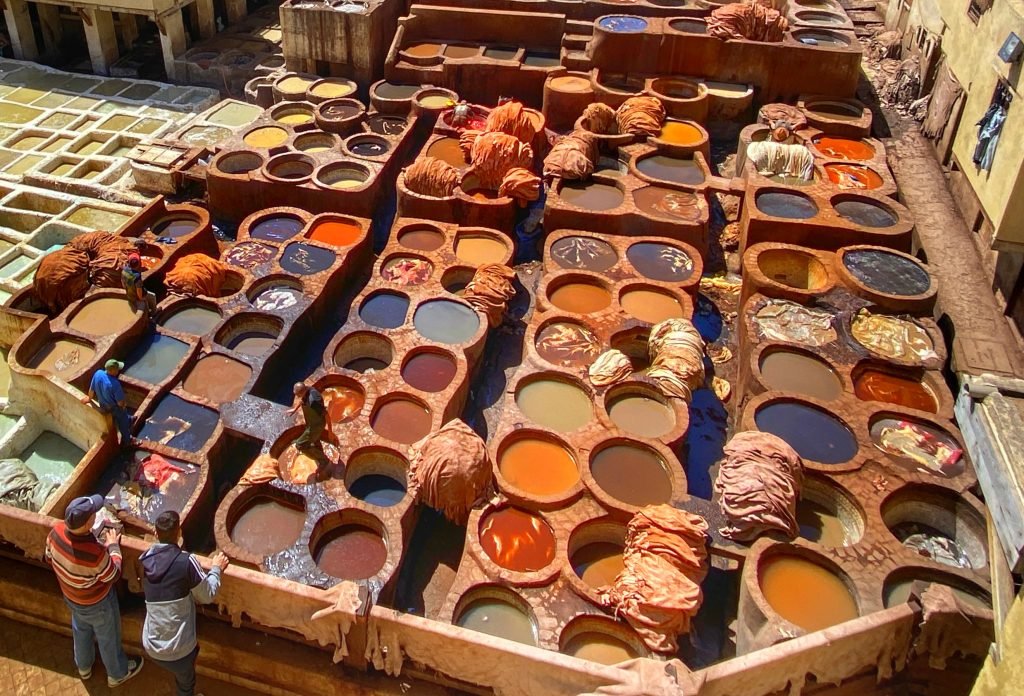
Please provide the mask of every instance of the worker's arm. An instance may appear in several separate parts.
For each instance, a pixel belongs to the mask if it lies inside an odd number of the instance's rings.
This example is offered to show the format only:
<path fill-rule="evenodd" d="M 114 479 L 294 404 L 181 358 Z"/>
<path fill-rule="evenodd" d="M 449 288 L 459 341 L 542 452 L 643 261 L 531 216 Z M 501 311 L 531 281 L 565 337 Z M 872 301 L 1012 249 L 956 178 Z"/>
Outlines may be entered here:
<path fill-rule="evenodd" d="M 204 572 L 195 556 L 190 556 L 191 568 L 190 568 L 193 584 L 191 593 L 196 602 L 203 604 L 212 602 L 218 591 L 221 583 L 221 575 L 223 571 L 229 564 L 227 556 L 222 552 L 217 552 L 212 559 L 212 567 L 209 573 Z"/>
<path fill-rule="evenodd" d="M 95 396 L 91 385 L 86 394 L 81 400 L 81 403 L 85 404 L 89 404 Z"/>

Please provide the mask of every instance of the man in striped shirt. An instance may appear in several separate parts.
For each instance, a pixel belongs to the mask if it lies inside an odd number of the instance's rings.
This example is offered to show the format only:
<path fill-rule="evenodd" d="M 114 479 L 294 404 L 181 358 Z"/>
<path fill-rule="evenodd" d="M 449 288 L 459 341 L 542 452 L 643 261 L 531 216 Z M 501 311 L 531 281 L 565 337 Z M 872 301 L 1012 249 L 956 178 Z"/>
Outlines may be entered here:
<path fill-rule="evenodd" d="M 45 558 L 52 566 L 71 612 L 75 662 L 82 680 L 91 678 L 95 654 L 94 640 L 99 646 L 100 656 L 106 668 L 108 687 L 119 686 L 138 674 L 142 670 L 143 659 L 128 660 L 121 643 L 121 620 L 115 584 L 121 575 L 122 555 L 119 544 L 120 534 L 112 529 L 103 530 L 99 541 L 92 531 L 97 513 L 105 503 L 101 495 L 75 498 L 66 508 L 64 521 L 56 524 L 47 537 Z"/>

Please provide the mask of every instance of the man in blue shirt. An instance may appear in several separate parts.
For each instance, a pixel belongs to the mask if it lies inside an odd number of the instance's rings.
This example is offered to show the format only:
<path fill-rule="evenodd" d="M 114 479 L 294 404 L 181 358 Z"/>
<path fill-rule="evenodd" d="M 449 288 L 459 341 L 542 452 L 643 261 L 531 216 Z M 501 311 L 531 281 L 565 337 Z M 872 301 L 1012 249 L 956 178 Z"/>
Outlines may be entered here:
<path fill-rule="evenodd" d="M 124 367 L 124 363 L 114 359 L 110 359 L 105 364 L 104 369 L 95 371 L 86 396 L 82 398 L 82 403 L 88 404 L 91 400 L 95 399 L 100 411 L 111 418 L 120 435 L 120 447 L 127 450 L 131 445 L 131 419 L 126 409 L 125 395 L 121 384 L 118 379 L 118 375 Z"/>

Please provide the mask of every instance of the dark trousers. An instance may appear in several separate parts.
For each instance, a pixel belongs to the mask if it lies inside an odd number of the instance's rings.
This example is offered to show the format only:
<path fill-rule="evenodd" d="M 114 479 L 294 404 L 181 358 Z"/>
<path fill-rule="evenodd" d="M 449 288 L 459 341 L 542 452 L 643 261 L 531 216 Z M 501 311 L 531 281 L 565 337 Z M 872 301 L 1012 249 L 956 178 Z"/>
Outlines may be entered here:
<path fill-rule="evenodd" d="M 195 665 L 199 650 L 198 646 L 188 655 L 175 661 L 165 661 L 153 659 L 155 665 L 172 673 L 175 679 L 177 696 L 194 696 L 196 683 L 196 672 Z"/>

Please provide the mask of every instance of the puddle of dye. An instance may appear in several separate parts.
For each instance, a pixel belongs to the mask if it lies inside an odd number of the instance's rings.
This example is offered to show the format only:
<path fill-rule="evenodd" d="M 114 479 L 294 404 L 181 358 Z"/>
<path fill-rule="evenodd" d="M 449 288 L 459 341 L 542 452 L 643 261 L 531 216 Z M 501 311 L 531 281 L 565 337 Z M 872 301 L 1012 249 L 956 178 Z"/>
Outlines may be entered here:
<path fill-rule="evenodd" d="M 184 381 L 182 386 L 185 391 L 218 404 L 233 401 L 240 396 L 252 373 L 252 368 L 241 362 L 221 355 L 210 355 L 199 359 Z"/>
<path fill-rule="evenodd" d="M 162 326 L 168 330 L 197 336 L 204 335 L 214 328 L 221 320 L 220 313 L 204 307 L 194 307 L 185 308 L 173 314 L 162 322 Z"/>
<path fill-rule="evenodd" d="M 655 452 L 646 448 L 630 445 L 613 445 L 602 449 L 593 456 L 591 463 L 591 472 L 599 487 L 611 497 L 624 503 L 636 506 L 656 505 L 669 502 L 672 492 L 672 484 L 663 459 Z"/>
<path fill-rule="evenodd" d="M 286 215 L 267 218 L 260 221 L 250 229 L 250 237 L 270 241 L 280 242 L 285 241 L 293 237 L 301 231 L 305 224 L 302 220 L 296 217 Z"/>
<path fill-rule="evenodd" d="M 63 339 L 44 345 L 29 361 L 28 367 L 51 373 L 63 379 L 67 380 L 85 369 L 92 361 L 95 355 L 95 351 L 91 346 Z"/>
<path fill-rule="evenodd" d="M 528 66 L 545 68 L 550 67 L 556 67 L 561 65 L 560 58 L 557 54 L 537 53 L 527 51 L 523 60 L 523 64 Z"/>
<path fill-rule="evenodd" d="M 149 335 L 128 359 L 124 375 L 137 380 L 151 384 L 158 384 L 168 377 L 189 350 L 188 344 L 170 337 L 154 333 Z"/>
<path fill-rule="evenodd" d="M 886 371 L 870 368 L 861 372 L 854 382 L 855 395 L 863 401 L 877 401 L 895 404 L 915 409 L 936 413 L 938 409 L 935 395 L 927 386 L 918 380 L 900 376 Z"/>
<path fill-rule="evenodd" d="M 301 296 L 301 292 L 298 289 L 287 286 L 271 286 L 259 293 L 253 301 L 253 305 L 258 309 L 265 311 L 274 312 L 289 308 L 297 304 Z"/>
<path fill-rule="evenodd" d="M 555 322 L 544 327 L 536 336 L 535 343 L 538 354 L 544 359 L 556 365 L 569 366 L 581 364 L 589 364 L 601 354 L 601 346 L 596 336 L 588 329 L 580 325 L 567 322 Z"/>
<path fill-rule="evenodd" d="M 390 150 L 390 146 L 385 139 L 369 136 L 350 141 L 346 146 L 354 155 L 362 157 L 379 157 L 384 155 Z"/>
<path fill-rule="evenodd" d="M 586 584 L 594 588 L 599 588 L 613 584 L 618 574 L 624 570 L 623 545 L 609 542 L 592 542 L 581 547 L 571 556 L 570 561 L 575 573 Z"/>
<path fill-rule="evenodd" d="M 405 256 L 399 256 L 390 258 L 383 266 L 380 271 L 382 278 L 400 286 L 412 286 L 421 285 L 429 279 L 433 271 L 433 266 L 428 260 L 419 257 Z"/>
<path fill-rule="evenodd" d="M 624 193 L 614 186 L 599 183 L 587 182 L 565 181 L 560 187 L 558 193 L 563 200 L 572 205 L 591 211 L 602 211 L 614 209 L 621 205 L 624 200 Z"/>
<path fill-rule="evenodd" d="M 276 255 L 277 251 L 274 247 L 254 242 L 240 242 L 226 252 L 223 258 L 225 262 L 242 268 L 249 269 L 269 261 Z"/>
<path fill-rule="evenodd" d="M 311 245 L 296 242 L 288 245 L 279 262 L 281 267 L 284 271 L 300 275 L 312 275 L 328 269 L 335 261 L 337 257 L 332 251 Z"/>
<path fill-rule="evenodd" d="M 831 401 L 842 397 L 842 384 L 838 376 L 828 364 L 814 357 L 793 351 L 781 350 L 773 350 L 762 357 L 760 364 L 761 378 L 766 387 L 774 391 L 790 392 L 808 396 L 826 401 Z"/>
<path fill-rule="evenodd" d="M 411 56 L 424 58 L 437 55 L 442 47 L 442 44 L 429 42 L 424 42 L 411 45 L 401 50 Z"/>
<path fill-rule="evenodd" d="M 183 218 L 162 219 L 152 226 L 151 230 L 155 236 L 164 237 L 179 238 L 195 231 L 199 227 L 199 222 L 194 218 L 187 217 Z"/>
<path fill-rule="evenodd" d="M 443 161 L 461 171 L 467 169 L 469 165 L 457 139 L 452 137 L 444 137 L 437 140 L 428 147 L 426 155 Z"/>
<path fill-rule="evenodd" d="M 835 210 L 841 217 L 861 226 L 875 228 L 884 228 L 893 226 L 898 222 L 898 218 L 880 205 L 864 201 L 850 200 L 845 200 L 834 205 Z"/>
<path fill-rule="evenodd" d="M 561 445 L 545 440 L 530 438 L 519 438 L 505 449 L 499 460 L 499 468 L 504 479 L 511 485 L 533 496 L 546 497 L 563 494 L 575 486 L 581 478 L 578 467 L 571 453 Z"/>
<path fill-rule="evenodd" d="M 409 300 L 406 296 L 389 293 L 378 293 L 368 298 L 360 307 L 359 315 L 362 320 L 369 325 L 381 328 L 390 329 L 396 328 L 404 324 L 409 305 Z"/>
<path fill-rule="evenodd" d="M 665 216 L 690 221 L 698 221 L 703 214 L 698 197 L 694 193 L 675 191 L 657 186 L 647 186 L 634 191 L 633 198 L 638 208 L 647 213 L 660 216 Z"/>
<path fill-rule="evenodd" d="M 558 432 L 572 432 L 592 421 L 593 415 L 591 399 L 582 389 L 570 383 L 551 379 L 539 379 L 531 382 L 519 388 L 515 396 L 516 403 L 525 416 L 535 422 Z"/>
<path fill-rule="evenodd" d="M 346 524 L 328 532 L 318 547 L 315 556 L 315 562 L 320 569 L 333 577 L 345 580 L 358 580 L 374 577 L 384 566 L 387 559 L 387 548 L 383 539 L 378 533 L 362 525 Z"/>
<path fill-rule="evenodd" d="M 642 437 L 653 438 L 661 437 L 671 431 L 676 425 L 675 413 L 670 407 L 658 400 L 638 394 L 632 394 L 613 400 L 607 409 L 611 419 L 618 427 L 625 431 Z"/>
<path fill-rule="evenodd" d="M 389 363 L 375 358 L 363 357 L 365 358 L 357 358 L 350 361 L 343 366 L 344 368 L 361 373 L 364 373 L 372 370 L 377 371 L 382 370 L 388 367 Z"/>
<path fill-rule="evenodd" d="M 888 608 L 906 603 L 910 597 L 912 586 L 917 578 L 907 578 L 887 585 L 884 598 L 884 606 Z M 943 583 L 935 583 L 922 577 L 921 582 L 932 584 L 944 585 L 950 589 L 955 597 L 969 606 L 989 612 L 992 608 L 989 601 L 972 593 L 957 587 Z"/>
<path fill-rule="evenodd" d="M 550 246 L 550 255 L 561 267 L 566 268 L 589 270 L 597 272 L 606 270 L 614 266 L 618 259 L 617 255 L 611 245 L 602 240 L 590 237 L 571 236 L 560 239 Z"/>
<path fill-rule="evenodd" d="M 811 406 L 795 402 L 782 401 L 770 404 L 758 410 L 755 415 L 755 424 L 759 430 L 777 435 L 791 445 L 802 458 L 825 464 L 839 464 L 847 462 L 857 454 L 858 446 L 855 437 L 848 427 L 832 415 Z"/>
<path fill-rule="evenodd" d="M 215 411 L 184 400 L 172 394 L 161 399 L 153 413 L 145 422 L 138 435 L 139 439 L 154 442 L 195 453 L 204 447 L 212 435 L 218 423 L 218 417 Z"/>
<path fill-rule="evenodd" d="M 455 254 L 461 260 L 473 266 L 478 266 L 490 263 L 499 263 L 507 256 L 507 246 L 499 240 L 483 235 L 460 235 L 456 238 L 455 247 Z"/>
<path fill-rule="evenodd" d="M 360 477 L 346 488 L 352 496 L 369 504 L 381 507 L 391 507 L 401 502 L 405 498 L 406 488 L 402 483 L 388 476 L 379 474 L 369 474 Z"/>
<path fill-rule="evenodd" d="M 824 506 L 809 500 L 799 500 L 796 515 L 800 536 L 810 541 L 832 548 L 846 546 L 848 542 L 847 531 L 837 515 Z"/>
<path fill-rule="evenodd" d="M 407 230 L 399 234 L 398 239 L 399 243 L 410 249 L 425 251 L 432 251 L 441 247 L 445 241 L 444 235 L 438 231 L 429 229 L 414 229 Z"/>
<path fill-rule="evenodd" d="M 692 275 L 694 266 L 693 259 L 681 249 L 665 244 L 653 242 L 641 242 L 630 246 L 626 252 L 627 258 L 636 270 L 645 277 L 655 280 L 669 282 L 681 282 L 687 279 Z"/>
<path fill-rule="evenodd" d="M 767 192 L 758 195 L 755 200 L 756 207 L 763 213 L 776 217 L 791 219 L 807 219 L 815 216 L 818 211 L 817 207 L 810 199 L 790 193 L 780 192 Z"/>
<path fill-rule="evenodd" d="M 455 623 L 461 627 L 528 645 L 536 645 L 537 641 L 535 629 L 531 620 L 522 610 L 503 600 L 491 598 L 482 598 L 470 602 L 458 616 Z"/>
<path fill-rule="evenodd" d="M 919 472 L 947 477 L 957 476 L 963 473 L 965 467 L 962 450 L 956 440 L 946 433 L 937 428 L 914 421 L 895 418 L 882 418 L 871 425 L 870 434 L 875 446 L 892 457 L 897 463 Z"/>
<path fill-rule="evenodd" d="M 246 144 L 252 147 L 261 148 L 272 148 L 281 145 L 287 141 L 288 137 L 288 132 L 281 128 L 270 126 L 265 126 L 253 130 L 246 134 L 243 139 Z"/>
<path fill-rule="evenodd" d="M 488 514 L 482 521 L 479 534 L 481 546 L 490 559 L 501 567 L 518 572 L 528 572 L 540 570 L 550 564 L 555 555 L 556 542 L 552 529 L 542 518 L 515 508 L 505 508 Z"/>
<path fill-rule="evenodd" d="M 658 137 L 662 140 L 672 144 L 683 145 L 694 145 L 701 142 L 704 138 L 699 128 L 688 123 L 670 120 L 665 122 Z"/>
<path fill-rule="evenodd" d="M 432 420 L 430 412 L 423 406 L 413 401 L 406 399 L 394 399 L 386 402 L 374 411 L 370 423 L 373 430 L 383 437 L 400 443 L 409 444 L 415 443 L 430 432 Z"/>
<path fill-rule="evenodd" d="M 869 160 L 875 155 L 874 147 L 863 141 L 824 135 L 813 140 L 817 149 L 829 158 L 858 161 Z"/>
<path fill-rule="evenodd" d="M 842 579 L 819 565 L 801 558 L 777 555 L 764 559 L 760 571 L 760 586 L 766 600 L 781 617 L 808 631 L 817 631 L 856 618 L 858 613 L 855 601 Z"/>
<path fill-rule="evenodd" d="M 841 189 L 871 190 L 881 187 L 884 183 L 881 177 L 873 170 L 866 166 L 853 164 L 826 164 L 823 169 L 831 182 Z"/>
<path fill-rule="evenodd" d="M 401 370 L 402 378 L 411 386 L 421 391 L 434 393 L 442 391 L 450 385 L 457 372 L 457 364 L 450 356 L 436 352 L 426 351 L 414 355 L 406 361 Z"/>
<path fill-rule="evenodd" d="M 637 289 L 624 292 L 620 298 L 620 303 L 624 311 L 631 316 L 640 320 L 654 324 L 670 318 L 682 318 L 684 313 L 682 307 L 677 299 L 663 292 L 643 289 Z"/>
<path fill-rule="evenodd" d="M 40 481 L 64 483 L 84 456 L 85 452 L 63 437 L 51 431 L 43 431 L 19 456 Z"/>
<path fill-rule="evenodd" d="M 572 637 L 560 651 L 564 654 L 605 665 L 614 665 L 640 656 L 639 652 L 627 643 L 614 636 L 601 632 L 591 631 L 577 634 Z"/>
<path fill-rule="evenodd" d="M 480 318 L 475 310 L 458 302 L 450 300 L 435 300 L 420 305 L 414 314 L 413 323 L 418 332 L 427 339 L 444 344 L 457 344 L 465 342 L 475 335 L 480 325 Z"/>
<path fill-rule="evenodd" d="M 636 164 L 637 170 L 650 178 L 687 185 L 696 185 L 704 182 L 704 175 L 697 163 L 693 160 L 676 158 L 662 155 L 656 155 L 639 160 Z"/>
<path fill-rule="evenodd" d="M 927 292 L 931 284 L 930 275 L 916 263 L 905 257 L 882 250 L 863 249 L 847 251 L 843 256 L 843 264 L 857 280 L 873 290 L 887 294 L 903 296 L 915 296 Z"/>
<path fill-rule="evenodd" d="M 259 331 L 250 331 L 238 335 L 231 339 L 226 347 L 239 353 L 252 356 L 261 356 L 271 349 L 277 339 L 278 336 Z"/>
<path fill-rule="evenodd" d="M 365 397 L 361 390 L 344 386 L 337 386 L 324 389 L 322 394 L 331 424 L 337 424 L 350 421 L 357 417 L 363 408 Z"/>
<path fill-rule="evenodd" d="M 108 297 L 90 301 L 81 306 L 72 318 L 68 325 L 72 329 L 87 334 L 101 336 L 119 334 L 136 319 L 137 315 L 130 304 L 125 299 Z"/>
<path fill-rule="evenodd" d="M 260 496 L 253 499 L 246 507 L 231 529 L 230 536 L 231 540 L 240 547 L 261 558 L 275 554 L 293 545 L 301 535 L 306 519 L 306 513 L 301 509 L 293 507 L 264 496 Z"/>
<path fill-rule="evenodd" d="M 552 304 L 565 311 L 581 314 L 589 314 L 601 311 L 611 304 L 611 293 L 603 287 L 595 284 L 582 282 L 571 282 L 559 287 L 548 295 Z"/>

